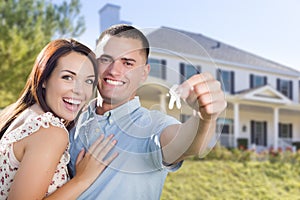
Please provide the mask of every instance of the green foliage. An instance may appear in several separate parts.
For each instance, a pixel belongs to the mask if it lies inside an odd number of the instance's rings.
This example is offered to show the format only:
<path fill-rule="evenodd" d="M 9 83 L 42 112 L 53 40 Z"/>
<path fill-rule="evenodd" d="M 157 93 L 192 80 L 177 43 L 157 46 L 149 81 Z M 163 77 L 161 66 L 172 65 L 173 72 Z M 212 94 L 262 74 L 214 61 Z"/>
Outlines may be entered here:
<path fill-rule="evenodd" d="M 284 163 L 288 162 L 293 164 L 299 162 L 300 162 L 300 149 L 296 152 L 292 152 L 292 150 L 287 148 L 284 152 L 280 149 L 279 148 L 276 152 L 272 149 L 267 150 L 259 152 L 255 152 L 255 151 L 249 149 L 247 150 L 243 148 L 242 149 L 232 148 L 234 149 L 229 149 L 219 145 L 217 145 L 203 158 L 194 157 L 193 160 L 214 160 L 233 161 L 238 162 L 259 161 L 268 161 L 272 163 Z"/>
<path fill-rule="evenodd" d="M 263 162 L 255 161 L 242 162 L 217 160 L 208 160 L 204 161 L 186 160 L 180 170 L 174 173 L 169 173 L 163 190 L 161 199 L 164 200 L 209 200 L 230 199 L 244 200 L 242 199 L 253 200 L 263 199 L 270 200 L 293 199 L 299 199 L 300 191 L 300 166 L 299 162 L 293 163 L 276 162 L 272 163 L 268 161 Z"/>
<path fill-rule="evenodd" d="M 18 97 L 25 84 L 28 76 L 32 68 L 35 58 L 42 49 L 49 41 L 55 37 L 75 37 L 83 33 L 85 29 L 83 17 L 78 15 L 80 10 L 80 4 L 79 0 L 64 1 L 59 5 L 52 4 L 51 2 L 44 0 L 4 0 L 0 2 L 0 61 L 0 109 L 14 102 Z"/>

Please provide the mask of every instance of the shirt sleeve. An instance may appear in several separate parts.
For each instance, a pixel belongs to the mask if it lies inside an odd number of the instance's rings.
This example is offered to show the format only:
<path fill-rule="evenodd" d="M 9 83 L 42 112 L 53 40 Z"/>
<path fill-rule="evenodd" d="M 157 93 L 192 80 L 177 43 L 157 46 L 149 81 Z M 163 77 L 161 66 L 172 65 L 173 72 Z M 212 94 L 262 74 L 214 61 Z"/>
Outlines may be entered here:
<path fill-rule="evenodd" d="M 164 162 L 163 161 L 162 151 L 160 141 L 160 137 L 164 129 L 169 126 L 174 124 L 178 124 L 182 123 L 180 122 L 176 119 L 175 118 L 170 116 L 163 113 L 154 111 L 153 113 L 152 111 L 152 119 L 156 121 L 155 127 L 154 129 L 154 133 L 151 139 L 152 140 L 151 145 L 150 147 L 152 152 L 156 151 L 157 153 L 157 161 L 156 165 L 161 169 L 165 169 L 170 172 L 173 172 L 179 169 L 182 165 L 183 161 L 173 164 L 168 164 Z"/>

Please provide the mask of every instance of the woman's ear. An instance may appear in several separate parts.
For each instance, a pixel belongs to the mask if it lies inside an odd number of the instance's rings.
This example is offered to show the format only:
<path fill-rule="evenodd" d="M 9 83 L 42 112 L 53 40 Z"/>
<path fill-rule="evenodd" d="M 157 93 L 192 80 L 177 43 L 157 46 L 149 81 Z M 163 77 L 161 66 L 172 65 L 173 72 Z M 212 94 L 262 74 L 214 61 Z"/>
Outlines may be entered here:
<path fill-rule="evenodd" d="M 42 87 L 44 90 L 46 87 L 46 82 L 43 82 Z"/>

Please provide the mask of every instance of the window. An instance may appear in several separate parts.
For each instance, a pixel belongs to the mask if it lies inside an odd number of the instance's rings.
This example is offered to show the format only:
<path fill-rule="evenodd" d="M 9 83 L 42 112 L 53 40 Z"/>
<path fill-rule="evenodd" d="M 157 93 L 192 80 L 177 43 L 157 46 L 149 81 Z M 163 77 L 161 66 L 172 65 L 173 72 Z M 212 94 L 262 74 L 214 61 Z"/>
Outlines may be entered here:
<path fill-rule="evenodd" d="M 217 121 L 216 131 L 217 133 L 226 134 L 233 134 L 234 131 L 233 126 L 233 119 L 218 118 Z"/>
<path fill-rule="evenodd" d="M 234 72 L 232 71 L 221 70 L 219 69 L 217 73 L 217 79 L 221 82 L 222 86 L 222 89 L 226 92 L 224 93 L 234 94 Z"/>
<path fill-rule="evenodd" d="M 250 74 L 250 88 L 253 88 L 265 85 L 267 84 L 267 78 L 266 76 L 262 76 Z"/>
<path fill-rule="evenodd" d="M 292 94 L 293 88 L 293 82 L 288 80 L 278 79 L 277 80 L 277 90 L 279 91 L 286 96 L 291 99 L 293 99 L 293 92 Z"/>
<path fill-rule="evenodd" d="M 163 79 L 166 79 L 166 61 L 162 59 L 158 59 L 150 58 L 148 60 L 149 65 L 150 63 L 151 68 L 149 74 L 151 76 Z"/>
<path fill-rule="evenodd" d="M 234 123 L 233 119 L 219 118 L 217 119 L 216 132 L 216 136 L 219 136 L 220 133 L 220 138 L 217 137 L 217 139 L 220 139 L 220 143 L 222 146 L 229 147 L 233 147 L 234 145 L 234 127 Z"/>
<path fill-rule="evenodd" d="M 292 137 L 292 124 L 279 123 L 279 138 L 286 139 L 292 139 L 293 135 Z"/>
<path fill-rule="evenodd" d="M 193 65 L 192 64 L 180 63 L 180 79 L 181 83 L 183 82 L 195 74 L 199 74 L 201 72 L 201 68 L 200 66 L 196 66 L 196 67 Z"/>

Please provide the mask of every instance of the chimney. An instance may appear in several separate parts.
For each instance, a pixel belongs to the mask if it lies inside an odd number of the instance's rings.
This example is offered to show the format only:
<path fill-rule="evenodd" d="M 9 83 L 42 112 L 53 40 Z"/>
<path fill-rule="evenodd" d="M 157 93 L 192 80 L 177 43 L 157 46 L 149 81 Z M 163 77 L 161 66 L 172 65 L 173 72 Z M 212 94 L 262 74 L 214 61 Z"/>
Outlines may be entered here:
<path fill-rule="evenodd" d="M 99 10 L 100 20 L 100 32 L 104 31 L 105 30 L 109 27 L 120 22 L 120 6 L 115 5 L 111 4 L 106 4 L 104 7 Z"/>
<path fill-rule="evenodd" d="M 120 20 L 120 6 L 111 4 L 108 3 L 99 10 L 100 20 L 100 33 L 102 32 L 111 26 L 117 24 L 123 23 L 127 24 L 131 24 L 131 22 L 125 21 Z"/>

